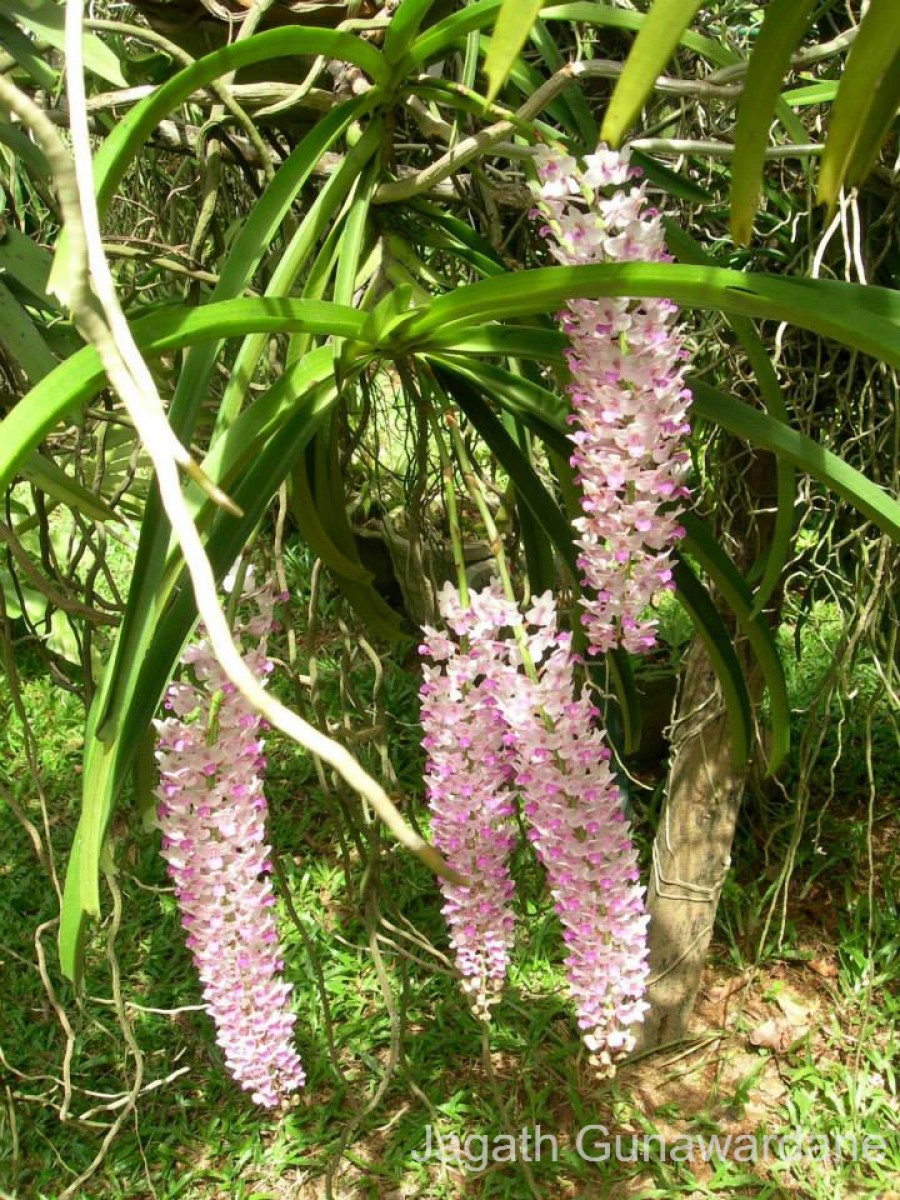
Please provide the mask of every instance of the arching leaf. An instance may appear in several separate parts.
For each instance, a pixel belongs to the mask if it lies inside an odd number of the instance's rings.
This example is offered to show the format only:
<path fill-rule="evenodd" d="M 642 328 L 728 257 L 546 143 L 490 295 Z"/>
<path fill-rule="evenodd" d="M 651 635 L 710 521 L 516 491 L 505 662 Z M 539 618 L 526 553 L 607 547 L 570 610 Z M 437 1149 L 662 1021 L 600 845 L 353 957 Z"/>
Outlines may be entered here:
<path fill-rule="evenodd" d="M 883 100 L 897 87 L 896 74 L 892 68 L 900 50 L 900 7 L 895 0 L 871 0 L 849 53 L 831 115 L 819 174 L 818 202 L 833 209 L 859 144 L 863 143 L 856 164 L 859 170 L 870 161 L 872 137 L 875 130 L 884 128 Z"/>
<path fill-rule="evenodd" d="M 783 455 L 776 458 L 777 493 L 776 516 L 763 572 L 754 601 L 754 614 L 761 611 L 779 583 L 790 552 L 795 521 L 796 480 L 794 467 Z M 787 425 L 789 421 L 787 406 L 774 368 L 765 345 L 754 323 L 748 318 L 732 314 L 727 318 L 743 347 L 756 378 L 762 400 L 769 415 Z M 709 264 L 713 261 L 686 231 L 673 222 L 666 222 L 667 244 L 682 261 Z"/>
<path fill-rule="evenodd" d="M 388 347 L 398 351 L 427 345 L 429 338 L 438 336 L 445 347 L 451 343 L 455 327 L 555 311 L 572 298 L 610 296 L 666 296 L 683 305 L 753 317 L 786 321 L 848 345 L 900 367 L 900 294 L 886 288 L 817 279 L 776 277 L 717 268 L 669 264 L 628 263 L 581 266 L 559 266 L 522 271 L 510 276 L 481 280 L 463 289 L 437 297 L 425 311 L 415 311 L 395 332 Z"/>
<path fill-rule="evenodd" d="M 731 396 L 712 387 L 701 380 L 691 379 L 690 383 L 694 396 L 693 413 L 714 422 L 739 437 L 773 452 L 820 481 L 830 490 L 844 498 L 892 538 L 900 542 L 900 502 L 845 461 L 810 438 Z"/>
<path fill-rule="evenodd" d="M 721 618 L 707 591 L 684 559 L 678 559 L 673 567 L 677 598 L 690 617 L 696 632 L 703 642 L 721 687 L 729 719 L 730 741 L 733 761 L 736 768 L 742 769 L 750 759 L 753 736 L 752 706 L 741 666 L 733 647 L 731 635 Z"/>
<path fill-rule="evenodd" d="M 403 0 L 392 15 L 384 39 L 383 51 L 385 60 L 388 64 L 395 64 L 403 57 L 418 34 L 423 21 L 435 4 L 437 0 Z"/>
<path fill-rule="evenodd" d="M 515 486 L 519 498 L 541 527 L 566 565 L 573 580 L 577 579 L 578 571 L 576 563 L 577 553 L 572 536 L 571 526 L 552 495 L 545 488 L 520 448 L 485 402 L 481 389 L 461 374 L 442 369 L 435 359 L 435 372 L 443 388 L 453 399 L 491 450 Z"/>
<path fill-rule="evenodd" d="M 533 25 L 543 4 L 543 0 L 504 0 L 496 19 L 484 65 L 488 83 L 486 100 L 490 102 L 497 96 L 522 48 L 527 41 Z"/>
<path fill-rule="evenodd" d="M 638 116 L 656 81 L 674 54 L 683 34 L 704 0 L 655 0 L 635 40 L 613 92 L 601 128 L 600 138 L 614 147 L 618 146 Z"/>
<path fill-rule="evenodd" d="M 773 774 L 784 761 L 790 749 L 790 707 L 782 661 L 769 628 L 762 616 L 753 614 L 751 594 L 738 570 L 708 528 L 693 514 L 689 512 L 682 515 L 682 522 L 687 532 L 683 546 L 698 562 L 713 582 L 735 616 L 739 628 L 747 639 L 762 671 L 769 694 L 772 738 L 767 767 L 767 774 Z"/>
<path fill-rule="evenodd" d="M 153 590 L 132 589 L 128 605 L 137 609 L 135 624 L 142 630 L 142 652 L 138 657 L 109 663 L 90 711 L 86 730 L 82 809 L 67 869 L 59 936 L 61 968 L 73 982 L 80 978 L 86 916 L 99 913 L 98 864 L 111 817 L 131 764 L 197 616 L 192 589 L 178 563 L 178 551 L 173 549 L 168 569 L 158 577 Z M 217 509 L 205 495 L 194 512 L 199 528 L 208 530 L 206 548 L 218 579 L 226 573 L 260 519 L 273 494 L 336 399 L 334 383 L 326 380 L 297 397 L 296 385 L 310 374 L 307 363 L 297 364 L 295 379 L 287 372 L 276 384 L 282 399 L 282 413 L 267 439 L 249 443 L 255 450 L 243 475 L 228 486 L 243 515 L 239 518 Z M 253 423 L 250 409 L 233 427 L 246 445 Z M 331 358 L 327 350 L 319 359 L 323 377 L 330 373 Z M 109 694 L 115 684 L 119 689 L 119 705 L 110 713 Z M 203 464 L 213 478 L 217 478 L 213 461 Z M 220 464 L 225 462 L 223 438 L 218 451 Z"/>
<path fill-rule="evenodd" d="M 321 301 L 248 297 L 195 308 L 176 306 L 156 312 L 133 323 L 132 330 L 138 346 L 148 356 L 201 342 L 222 339 L 258 330 L 272 333 L 299 330 L 358 339 L 362 336 L 363 315 L 356 310 Z M 0 423 L 0 486 L 5 488 L 30 453 L 60 419 L 84 405 L 105 386 L 105 376 L 95 349 L 86 346 L 61 364 L 32 388 Z"/>
<path fill-rule="evenodd" d="M 737 124 L 734 137 L 735 150 L 731 175 L 731 231 L 735 242 L 741 246 L 750 240 L 754 218 L 756 214 L 769 130 L 782 82 L 793 52 L 807 27 L 815 0 L 773 0 L 766 9 L 762 27 L 753 47 L 739 103 Z"/>

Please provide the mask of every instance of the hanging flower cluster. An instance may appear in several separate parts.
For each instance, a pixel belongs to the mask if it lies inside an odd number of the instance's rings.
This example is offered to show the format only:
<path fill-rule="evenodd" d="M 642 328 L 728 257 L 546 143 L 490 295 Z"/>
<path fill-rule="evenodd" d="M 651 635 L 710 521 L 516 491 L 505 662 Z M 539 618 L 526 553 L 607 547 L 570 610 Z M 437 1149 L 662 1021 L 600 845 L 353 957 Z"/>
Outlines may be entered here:
<path fill-rule="evenodd" d="M 631 1052 L 636 1041 L 628 1029 L 642 1020 L 648 1006 L 643 998 L 648 973 L 646 937 L 648 923 L 637 861 L 618 788 L 609 765 L 610 754 L 596 720 L 598 713 L 587 691 L 576 686 L 570 633 L 558 629 L 555 605 L 549 592 L 529 609 L 527 645 L 538 675 L 528 712 L 514 715 L 516 738 L 516 784 L 522 796 L 528 836 L 544 866 L 567 948 L 566 969 L 580 1029 L 595 1066 L 609 1072 L 617 1059 Z"/>
<path fill-rule="evenodd" d="M 632 653 L 644 653 L 656 643 L 655 621 L 644 616 L 655 594 L 672 588 L 671 547 L 685 533 L 678 523 L 676 503 L 689 495 L 684 483 L 689 457 L 682 444 L 690 428 L 685 418 L 692 396 L 683 381 L 686 353 L 676 320 L 677 306 L 665 299 L 571 299 L 560 319 L 571 344 L 567 356 L 571 371 L 573 465 L 582 490 L 582 516 L 574 522 L 579 534 L 579 566 L 586 591 L 584 622 L 594 654 L 620 645 Z M 669 261 L 659 213 L 648 207 L 644 186 L 628 186 L 640 172 L 629 166 L 628 152 L 614 152 L 602 146 L 580 166 L 576 160 L 542 146 L 537 157 L 539 211 L 548 221 L 542 230 L 556 259 L 563 265 Z"/>
<path fill-rule="evenodd" d="M 304 1072 L 293 1046 L 294 1016 L 289 1007 L 290 985 L 283 981 L 270 874 L 272 868 L 265 830 L 266 810 L 262 722 L 222 672 L 207 641 L 201 638 L 186 650 L 181 661 L 191 667 L 194 680 L 171 684 L 164 704 L 172 715 L 157 722 L 159 775 L 157 820 L 162 833 L 162 848 L 204 994 L 229 1071 L 258 1104 L 273 1109 L 304 1082 Z M 271 589 L 263 588 L 255 597 L 258 613 L 235 630 L 257 641 L 245 660 L 261 680 L 273 670 L 264 650 L 274 605 Z"/>
<path fill-rule="evenodd" d="M 428 759 L 427 776 L 435 842 L 470 883 L 468 887 L 442 883 L 452 943 L 465 986 L 480 1017 L 488 1013 L 482 995 L 496 1001 L 505 976 L 513 927 L 508 859 L 513 842 L 510 824 L 513 793 L 520 794 L 529 837 L 544 867 L 567 945 L 566 969 L 580 1027 L 594 1065 L 605 1072 L 635 1045 L 627 1028 L 641 1020 L 647 1007 L 642 998 L 647 979 L 646 917 L 636 858 L 606 749 L 588 693 L 576 689 L 570 634 L 558 629 L 555 602 L 548 592 L 522 616 L 496 585 L 471 595 L 467 609 L 449 584 L 440 595 L 440 611 L 452 637 L 427 628 L 423 650 L 435 665 L 425 668 L 422 715 Z"/>
<path fill-rule="evenodd" d="M 471 595 L 471 607 L 464 608 L 456 591 L 448 583 L 440 594 L 440 610 L 450 635 L 426 627 L 421 653 L 434 663 L 423 667 L 421 718 L 425 732 L 423 743 L 427 753 L 426 792 L 431 811 L 433 843 L 469 882 L 466 886 L 441 881 L 451 942 L 465 990 L 477 1016 L 486 1019 L 505 981 L 514 926 L 511 904 L 513 889 L 507 860 L 514 845 L 512 771 L 507 752 L 510 734 L 498 701 L 505 654 L 504 628 L 520 619 L 517 610 L 495 587 Z"/>

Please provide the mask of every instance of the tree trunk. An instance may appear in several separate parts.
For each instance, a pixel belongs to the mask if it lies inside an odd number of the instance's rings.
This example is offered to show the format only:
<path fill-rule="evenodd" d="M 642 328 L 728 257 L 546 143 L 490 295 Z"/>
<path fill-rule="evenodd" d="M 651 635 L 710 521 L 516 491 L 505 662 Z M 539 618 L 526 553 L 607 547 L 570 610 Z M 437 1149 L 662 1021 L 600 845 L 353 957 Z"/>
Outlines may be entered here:
<path fill-rule="evenodd" d="M 731 860 L 731 847 L 749 768 L 733 765 L 728 714 L 703 642 L 696 638 L 688 653 L 673 723 L 668 789 L 655 840 L 648 898 L 651 978 L 647 998 L 651 1006 L 642 1027 L 634 1031 L 641 1051 L 674 1041 L 684 1035 L 696 997 L 713 928 L 719 897 Z M 739 649 L 752 701 L 761 695 L 761 681 Z"/>

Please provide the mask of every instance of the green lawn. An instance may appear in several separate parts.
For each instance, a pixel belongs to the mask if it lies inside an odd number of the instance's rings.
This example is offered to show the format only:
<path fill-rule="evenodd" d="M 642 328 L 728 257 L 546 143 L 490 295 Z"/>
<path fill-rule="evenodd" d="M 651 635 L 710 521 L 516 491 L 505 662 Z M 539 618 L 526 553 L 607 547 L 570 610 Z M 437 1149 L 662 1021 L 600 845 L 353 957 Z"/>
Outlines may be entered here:
<path fill-rule="evenodd" d="M 900 1175 L 896 1058 L 900 970 L 895 802 L 900 794 L 897 745 L 878 741 L 872 802 L 864 758 L 865 725 L 872 695 L 863 672 L 856 702 L 847 705 L 810 781 L 810 806 L 784 905 L 767 925 L 766 914 L 790 838 L 792 789 L 749 796 L 710 962 L 689 1039 L 623 1069 L 612 1083 L 591 1079 L 565 997 L 556 924 L 535 867 L 519 863 L 522 918 L 510 986 L 487 1037 L 468 1012 L 448 964 L 437 890 L 431 877 L 368 824 L 353 797 L 324 792 L 313 765 L 273 737 L 270 742 L 271 829 L 292 909 L 281 911 L 308 1085 L 294 1108 L 279 1117 L 255 1109 L 225 1074 L 186 951 L 153 832 L 128 804 L 115 823 L 119 928 L 110 891 L 88 955 L 85 994 L 80 1000 L 59 977 L 55 953 L 56 895 L 26 831 L 5 804 L 0 829 L 0 1191 L 19 1200 L 72 1196 L 208 1200 L 215 1198 L 415 1197 L 778 1196 L 816 1197 L 888 1196 Z M 35 767 L 4 683 L 0 743 L 6 791 L 54 847 L 57 872 L 62 871 L 79 799 L 81 705 L 25 656 L 19 685 L 34 739 Z M 413 646 L 404 644 L 384 657 L 384 684 L 376 703 L 371 662 L 351 637 L 344 642 L 332 623 L 319 640 L 318 689 L 325 711 L 335 712 L 341 676 L 352 685 L 351 723 L 371 769 L 385 769 L 378 750 L 389 744 L 396 791 L 422 816 Z M 741 1161 L 737 1153 L 716 1161 L 673 1161 L 669 1151 L 689 1137 L 747 1138 L 799 1130 L 830 1137 L 884 1138 L 883 1161 Z M 638 835 L 647 851 L 654 805 L 635 793 Z M 818 666 L 812 650 L 791 680 L 799 703 Z M 419 1161 L 430 1131 L 449 1161 Z M 616 1133 L 628 1162 L 602 1161 Z M 100 1156 L 95 1172 L 72 1193 L 73 1182 Z M 838 735 L 844 751 L 831 767 Z"/>

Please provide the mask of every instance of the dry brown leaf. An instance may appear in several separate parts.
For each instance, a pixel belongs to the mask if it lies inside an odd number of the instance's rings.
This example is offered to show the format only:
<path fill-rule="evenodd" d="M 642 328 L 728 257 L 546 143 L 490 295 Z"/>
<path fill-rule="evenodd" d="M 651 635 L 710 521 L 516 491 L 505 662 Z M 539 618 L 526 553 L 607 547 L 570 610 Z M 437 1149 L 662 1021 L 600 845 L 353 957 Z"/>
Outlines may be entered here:
<path fill-rule="evenodd" d="M 809 1006 L 795 1000 L 788 992 L 781 992 L 774 997 L 777 1004 L 785 1018 L 792 1026 L 805 1028 L 808 1024 L 810 1013 Z"/>
<path fill-rule="evenodd" d="M 713 1003 L 719 1003 L 726 1000 L 738 991 L 745 987 L 752 977 L 753 971 L 745 971 L 739 975 L 728 979 L 706 990 L 706 996 Z"/>
<path fill-rule="evenodd" d="M 807 1026 L 796 1026 L 786 1019 L 781 1017 L 771 1017 L 751 1031 L 748 1037 L 752 1046 L 769 1049 L 776 1053 L 784 1053 L 801 1037 L 807 1032 Z"/>

